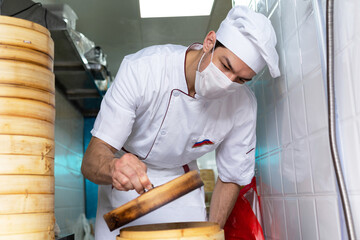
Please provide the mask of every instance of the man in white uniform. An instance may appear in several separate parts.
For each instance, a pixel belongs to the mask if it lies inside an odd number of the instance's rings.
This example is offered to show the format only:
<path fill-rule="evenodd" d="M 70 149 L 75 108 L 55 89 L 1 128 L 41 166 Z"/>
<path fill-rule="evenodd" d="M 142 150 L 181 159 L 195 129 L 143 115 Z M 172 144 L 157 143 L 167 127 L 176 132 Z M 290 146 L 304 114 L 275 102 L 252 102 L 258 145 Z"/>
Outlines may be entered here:
<path fill-rule="evenodd" d="M 114 239 L 119 230 L 110 232 L 103 219 L 104 214 L 137 197 L 146 189 L 166 183 L 190 170 L 197 169 L 196 159 L 211 151 L 216 149 L 216 159 L 219 176 L 213 194 L 210 210 L 209 221 L 217 222 L 223 227 L 239 193 L 240 186 L 250 183 L 254 175 L 256 110 L 256 99 L 251 91 L 244 83 L 250 80 L 267 65 L 273 77 L 279 76 L 278 57 L 275 49 L 276 39 L 273 28 L 267 18 L 244 7 L 234 7 L 228 14 L 216 33 L 212 31 L 208 33 L 202 45 L 196 44 L 186 47 L 174 45 L 155 46 L 146 48 L 124 58 L 114 82 L 104 98 L 92 132 L 92 138 L 83 159 L 82 170 L 85 177 L 99 185 L 99 193 L 96 226 L 96 239 Z M 198 189 L 134 221 L 129 225 L 169 222 L 192 221 L 206 221 L 203 189 Z"/>

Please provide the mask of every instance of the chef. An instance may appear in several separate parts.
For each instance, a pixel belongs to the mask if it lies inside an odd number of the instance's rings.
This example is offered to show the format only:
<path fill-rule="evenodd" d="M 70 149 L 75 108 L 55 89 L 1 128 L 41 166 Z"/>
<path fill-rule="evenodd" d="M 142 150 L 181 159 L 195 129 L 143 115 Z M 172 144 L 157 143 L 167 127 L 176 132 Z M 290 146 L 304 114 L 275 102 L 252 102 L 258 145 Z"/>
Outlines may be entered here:
<path fill-rule="evenodd" d="M 114 81 L 102 101 L 101 108 L 91 132 L 93 136 L 85 153 L 82 165 L 82 172 L 86 178 L 99 185 L 95 235 L 95 239 L 114 239 L 119 230 L 110 232 L 103 218 L 104 214 L 130 201 L 151 188 L 165 183 L 191 170 L 198 169 L 196 159 L 211 151 L 216 150 L 216 160 L 219 176 L 212 197 L 209 219 L 206 219 L 203 189 L 198 189 L 132 222 L 126 226 L 155 223 L 190 221 L 211 221 L 219 223 L 223 227 L 239 193 L 240 186 L 250 183 L 254 175 L 255 150 L 256 138 L 255 133 L 257 106 L 255 96 L 245 83 L 249 81 L 267 65 L 272 76 L 279 77 L 278 56 L 275 49 L 276 37 L 270 22 L 266 17 L 247 8 L 238 6 L 231 9 L 216 33 L 212 31 L 208 33 L 202 44 L 194 44 L 188 47 L 173 45 L 151 46 L 124 58 Z"/>

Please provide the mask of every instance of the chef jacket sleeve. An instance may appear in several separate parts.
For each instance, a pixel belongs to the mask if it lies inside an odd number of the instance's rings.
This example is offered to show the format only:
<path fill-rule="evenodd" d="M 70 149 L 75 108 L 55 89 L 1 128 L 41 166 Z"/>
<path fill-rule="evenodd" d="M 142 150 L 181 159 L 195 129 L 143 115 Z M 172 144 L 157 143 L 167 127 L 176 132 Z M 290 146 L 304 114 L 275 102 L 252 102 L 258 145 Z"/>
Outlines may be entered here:
<path fill-rule="evenodd" d="M 239 185 L 246 185 L 250 183 L 254 175 L 255 157 L 256 133 L 256 115 L 257 109 L 256 100 L 245 110 L 243 110 L 238 113 L 233 128 L 216 150 L 216 160 L 219 176 L 220 179 L 224 182 L 229 182 L 236 183 Z"/>
<path fill-rule="evenodd" d="M 99 138 L 118 150 L 121 149 L 129 135 L 130 135 L 135 118 L 135 112 L 140 100 L 140 93 L 141 84 L 138 84 L 140 80 L 136 73 L 136 66 L 125 58 L 122 63 L 114 81 L 103 98 L 99 112 L 91 132 L 93 136 Z"/>

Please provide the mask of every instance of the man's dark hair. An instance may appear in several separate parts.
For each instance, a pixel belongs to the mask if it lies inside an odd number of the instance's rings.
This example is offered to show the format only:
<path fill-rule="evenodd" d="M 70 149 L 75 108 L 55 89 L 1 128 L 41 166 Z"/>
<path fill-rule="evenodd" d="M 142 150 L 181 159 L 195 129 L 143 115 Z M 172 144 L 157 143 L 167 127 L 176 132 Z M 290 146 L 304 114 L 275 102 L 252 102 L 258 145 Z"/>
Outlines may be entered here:
<path fill-rule="evenodd" d="M 226 48 L 220 41 L 216 40 L 215 46 L 215 50 L 217 47 L 221 47 Z"/>

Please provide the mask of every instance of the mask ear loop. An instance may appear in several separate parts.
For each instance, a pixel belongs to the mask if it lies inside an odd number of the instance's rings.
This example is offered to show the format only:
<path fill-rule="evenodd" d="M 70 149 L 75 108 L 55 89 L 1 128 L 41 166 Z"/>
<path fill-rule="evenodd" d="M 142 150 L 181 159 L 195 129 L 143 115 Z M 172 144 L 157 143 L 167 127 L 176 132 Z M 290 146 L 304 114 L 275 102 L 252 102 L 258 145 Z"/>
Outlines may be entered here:
<path fill-rule="evenodd" d="M 200 64 L 202 60 L 205 55 L 205 53 L 203 53 L 202 57 L 200 59 L 198 64 L 197 71 L 199 71 L 200 65 Z"/>
<path fill-rule="evenodd" d="M 215 47 L 216 44 L 214 44 L 212 51 L 211 59 L 210 63 L 212 63 L 213 56 Z"/>
<path fill-rule="evenodd" d="M 201 58 L 198 64 L 197 71 L 199 71 L 200 65 L 200 64 L 202 60 L 205 55 L 205 53 L 204 53 Z M 210 63 L 212 63 L 213 55 L 215 47 L 215 43 L 212 50 L 211 60 Z"/>

